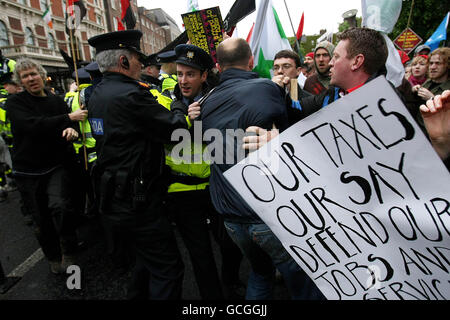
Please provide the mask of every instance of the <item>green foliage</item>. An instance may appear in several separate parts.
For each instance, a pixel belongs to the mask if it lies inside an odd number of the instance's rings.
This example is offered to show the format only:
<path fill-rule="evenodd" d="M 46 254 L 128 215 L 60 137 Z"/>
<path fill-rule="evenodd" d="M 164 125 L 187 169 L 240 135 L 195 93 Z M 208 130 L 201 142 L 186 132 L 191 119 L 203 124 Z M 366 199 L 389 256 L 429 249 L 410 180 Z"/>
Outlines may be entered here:
<path fill-rule="evenodd" d="M 409 27 L 422 38 L 424 42 L 431 36 L 442 21 L 445 15 L 450 9 L 450 2 L 447 0 L 415 0 Z M 403 0 L 402 9 L 400 16 L 395 27 L 389 37 L 393 40 L 403 31 L 406 29 L 411 8 L 412 0 Z M 448 34 L 446 39 L 449 39 Z"/>
<path fill-rule="evenodd" d="M 338 28 L 339 32 L 342 32 L 350 28 L 350 26 L 348 22 L 346 21 L 342 21 L 344 22 L 340 23 Z M 362 17 L 356 17 L 357 27 L 361 27 L 362 23 Z"/>

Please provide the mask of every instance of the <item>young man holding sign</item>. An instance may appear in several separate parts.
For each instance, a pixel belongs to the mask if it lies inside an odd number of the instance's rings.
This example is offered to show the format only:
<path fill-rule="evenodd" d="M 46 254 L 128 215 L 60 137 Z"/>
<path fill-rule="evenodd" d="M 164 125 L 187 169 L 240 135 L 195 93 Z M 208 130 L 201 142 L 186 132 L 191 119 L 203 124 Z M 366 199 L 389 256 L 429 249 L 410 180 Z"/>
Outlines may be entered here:
<path fill-rule="evenodd" d="M 328 90 L 323 92 L 319 95 L 300 99 L 301 110 L 297 109 L 290 110 L 290 118 L 294 117 L 298 121 L 325 107 L 345 95 L 359 88 L 369 81 L 377 77 L 386 73 L 385 65 L 388 55 L 387 47 L 383 36 L 378 32 L 374 30 L 366 28 L 355 28 L 344 31 L 340 36 L 340 41 L 334 51 L 333 57 L 330 62 L 330 86 Z M 268 132 L 257 127 L 249 127 L 246 132 L 255 132 L 257 136 L 249 136 L 244 138 L 244 148 L 251 150 L 257 149 L 278 134 L 278 130 Z M 287 77 L 282 81 L 286 84 L 290 81 Z"/>

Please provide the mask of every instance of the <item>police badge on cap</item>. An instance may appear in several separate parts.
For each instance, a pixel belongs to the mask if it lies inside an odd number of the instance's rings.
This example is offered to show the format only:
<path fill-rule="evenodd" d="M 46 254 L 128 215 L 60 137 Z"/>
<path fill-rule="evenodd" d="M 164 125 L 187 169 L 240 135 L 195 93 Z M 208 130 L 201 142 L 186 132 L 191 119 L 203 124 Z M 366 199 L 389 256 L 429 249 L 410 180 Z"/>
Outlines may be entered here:
<path fill-rule="evenodd" d="M 137 53 L 142 57 L 145 57 L 140 48 L 140 40 L 142 36 L 142 32 L 138 30 L 126 30 L 124 31 L 120 31 L 112 32 L 95 36 L 88 39 L 89 44 L 96 49 L 96 54 L 106 50 L 125 49 L 133 51 Z"/>
<path fill-rule="evenodd" d="M 214 67 L 214 63 L 212 59 L 209 54 L 202 49 L 196 46 L 192 45 L 183 44 L 179 45 L 175 48 L 176 58 L 176 63 L 185 65 L 201 70 L 201 71 L 211 69 Z"/>

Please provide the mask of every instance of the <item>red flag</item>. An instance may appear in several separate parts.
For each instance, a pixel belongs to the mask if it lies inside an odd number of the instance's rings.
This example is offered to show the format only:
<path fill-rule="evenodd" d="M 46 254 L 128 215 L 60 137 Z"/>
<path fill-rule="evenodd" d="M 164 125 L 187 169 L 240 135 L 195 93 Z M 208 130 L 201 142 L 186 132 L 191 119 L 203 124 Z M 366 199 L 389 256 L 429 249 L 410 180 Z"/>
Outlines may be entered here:
<path fill-rule="evenodd" d="M 121 15 L 121 19 L 126 25 L 127 29 L 134 29 L 135 25 L 136 25 L 136 21 L 130 2 L 130 0 L 121 0 L 121 8 L 122 12 Z"/>
<path fill-rule="evenodd" d="M 75 31 L 79 25 L 81 21 L 85 16 L 87 12 L 87 10 L 82 0 L 68 0 L 66 8 L 66 32 L 69 36 L 70 32 L 69 29 Z M 70 20 L 69 16 L 71 16 Z"/>
<path fill-rule="evenodd" d="M 125 27 L 124 26 L 118 17 L 114 17 L 117 19 L 118 25 L 118 30 L 116 31 L 120 31 L 125 30 Z"/>
<path fill-rule="evenodd" d="M 247 40 L 248 44 L 251 38 L 252 34 L 255 24 L 254 22 L 251 28 L 247 37 L 246 42 Z"/>
<path fill-rule="evenodd" d="M 297 40 L 300 40 L 302 36 L 303 32 L 304 24 L 304 12 L 303 12 L 296 36 Z"/>

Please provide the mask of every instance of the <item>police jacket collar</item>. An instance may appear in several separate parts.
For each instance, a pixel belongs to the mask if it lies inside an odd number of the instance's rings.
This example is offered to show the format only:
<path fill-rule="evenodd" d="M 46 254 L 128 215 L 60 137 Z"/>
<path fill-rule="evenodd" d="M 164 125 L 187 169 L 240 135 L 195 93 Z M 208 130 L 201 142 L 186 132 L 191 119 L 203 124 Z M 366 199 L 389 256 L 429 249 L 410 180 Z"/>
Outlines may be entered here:
<path fill-rule="evenodd" d="M 233 79 L 240 79 L 247 80 L 259 78 L 259 75 L 256 73 L 235 68 L 232 68 L 228 69 L 222 73 L 220 79 L 220 83 L 222 83 L 228 80 Z"/>
<path fill-rule="evenodd" d="M 124 74 L 117 72 L 106 71 L 105 73 L 104 71 L 103 77 L 108 79 L 121 80 L 121 81 L 126 80 L 137 81 L 134 79 L 129 77 Z"/>

